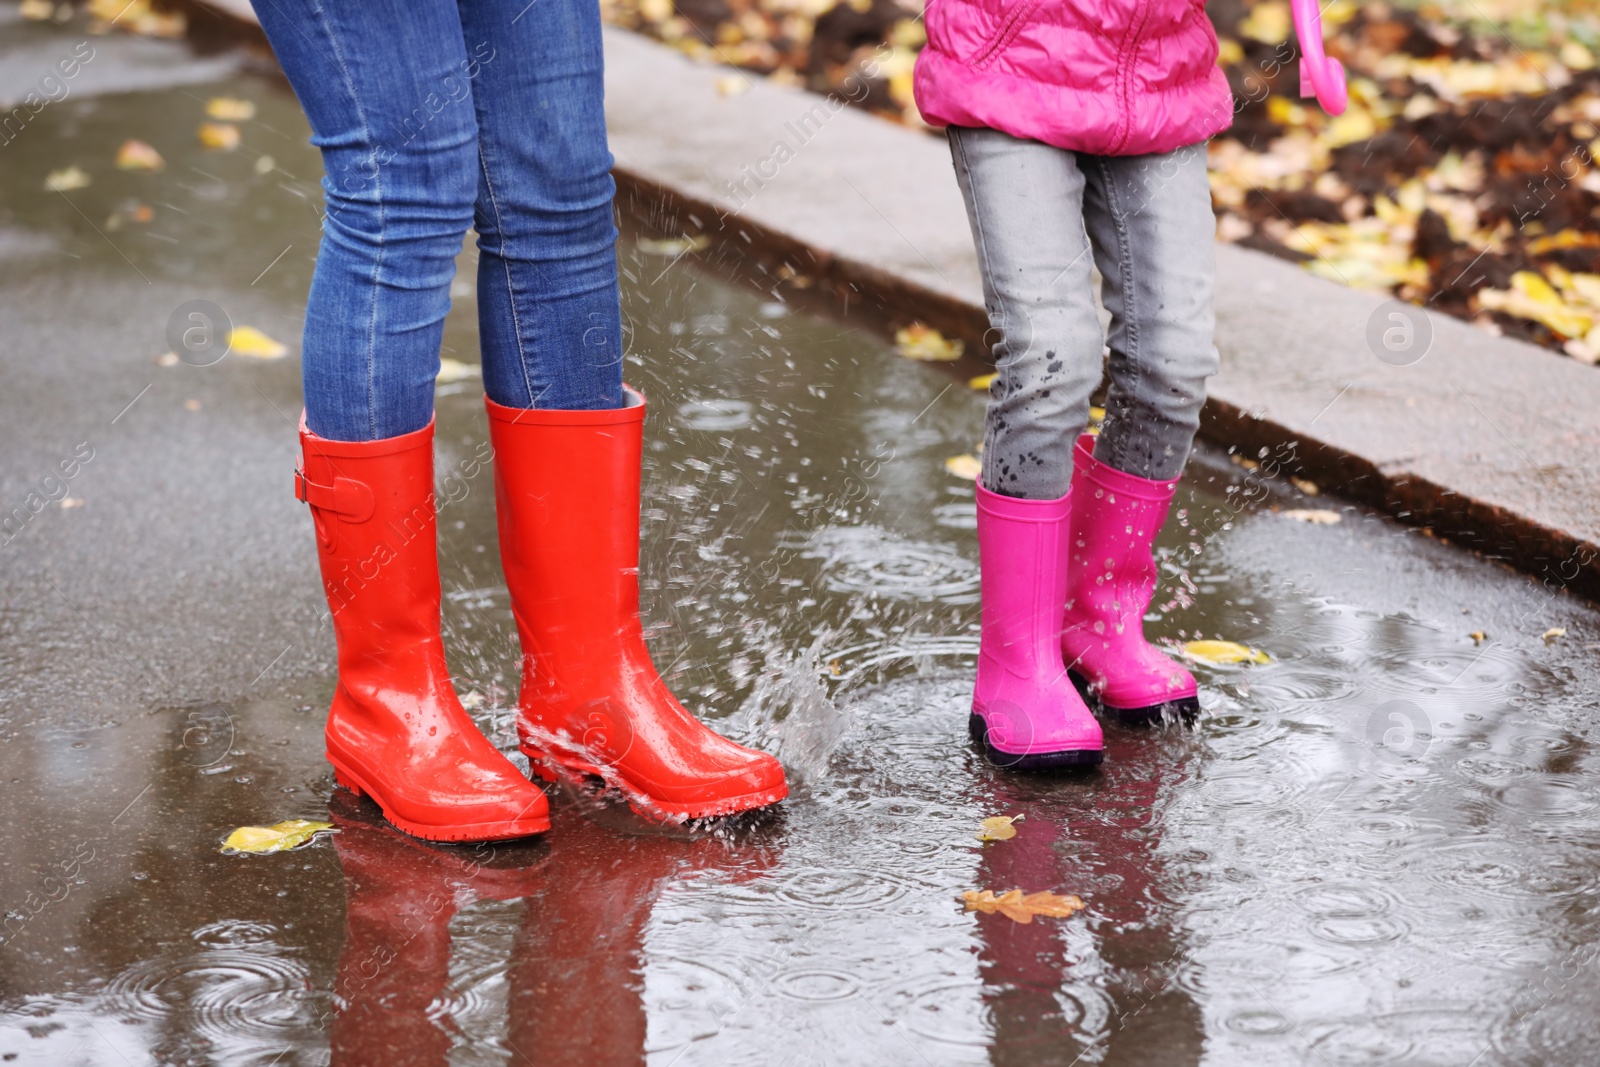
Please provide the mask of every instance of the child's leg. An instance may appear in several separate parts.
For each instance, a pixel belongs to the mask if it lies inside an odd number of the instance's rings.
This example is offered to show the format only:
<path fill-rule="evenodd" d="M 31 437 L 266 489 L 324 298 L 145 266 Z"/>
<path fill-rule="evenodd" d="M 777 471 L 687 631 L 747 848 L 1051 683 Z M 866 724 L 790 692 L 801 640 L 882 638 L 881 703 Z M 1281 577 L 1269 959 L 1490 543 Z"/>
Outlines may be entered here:
<path fill-rule="evenodd" d="M 1085 219 L 1104 281 L 1103 300 L 1113 319 L 1109 338 L 1112 377 L 1105 428 L 1097 440 L 1086 437 L 1079 442 L 1073 481 L 1072 541 L 1062 651 L 1075 679 L 1106 713 L 1128 722 L 1197 712 L 1197 691 L 1192 675 L 1145 641 L 1142 623 L 1158 579 L 1153 549 L 1198 426 L 1206 378 L 1218 368 L 1212 340 L 1213 225 L 1203 147 L 1195 147 L 1164 155 L 1118 158 L 1080 156 L 1086 174 Z"/>
<path fill-rule="evenodd" d="M 1101 338 L 1090 289 L 1091 258 L 1081 216 L 1084 177 L 1073 154 L 985 129 L 951 129 L 950 141 L 981 264 L 999 374 L 988 409 L 982 483 L 976 489 L 982 605 L 980 650 L 969 729 L 990 762 L 1009 768 L 1038 769 L 1099 764 L 1103 756 L 1103 734 L 1066 674 L 1060 645 L 1067 581 L 1072 438 L 1086 422 L 1089 396 L 1100 377 Z"/>
<path fill-rule="evenodd" d="M 1105 425 L 1094 450 L 1095 458 L 1120 471 L 1156 481 L 1180 475 L 1197 432 L 1207 378 L 1218 370 L 1218 356 L 1213 343 L 1214 221 L 1207 175 L 1205 147 L 1202 143 L 1165 154 L 1128 157 L 1079 157 L 1088 174 L 1083 217 L 1094 242 L 1096 262 L 1104 279 L 1102 299 L 1112 318 L 1109 336 L 1111 384 Z"/>
<path fill-rule="evenodd" d="M 984 445 L 983 486 L 992 492 L 1025 499 L 1050 500 L 1064 496 L 1070 483 L 1072 442 L 1087 421 L 1090 396 L 1101 379 L 1102 332 L 1092 298 L 1090 245 L 1083 223 L 1084 174 L 1074 153 L 992 130 L 951 127 L 949 135 L 957 175 L 965 200 L 981 265 L 998 378 L 991 388 Z"/>

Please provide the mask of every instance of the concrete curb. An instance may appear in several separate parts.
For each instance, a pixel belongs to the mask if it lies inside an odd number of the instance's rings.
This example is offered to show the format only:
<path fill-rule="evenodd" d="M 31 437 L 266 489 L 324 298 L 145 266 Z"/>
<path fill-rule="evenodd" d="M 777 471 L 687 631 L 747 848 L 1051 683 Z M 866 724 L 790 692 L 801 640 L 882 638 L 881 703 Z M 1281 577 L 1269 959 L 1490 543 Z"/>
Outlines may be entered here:
<path fill-rule="evenodd" d="M 1273 458 L 1275 467 L 1526 570 L 1547 584 L 1600 598 L 1600 371 L 1440 315 L 1410 311 L 1423 356 L 1404 367 L 1380 360 L 1376 343 L 1399 308 L 1382 296 L 1351 290 L 1259 253 L 1219 244 L 1218 340 L 1223 370 L 1213 381 L 1201 431 L 1209 440 Z M 753 280 L 803 274 L 822 282 L 851 310 L 865 310 L 889 325 L 922 320 L 982 350 L 986 322 L 975 255 L 946 148 L 940 139 L 890 123 L 823 97 L 723 68 L 704 66 L 639 35 L 607 28 L 607 113 L 623 206 L 666 232 L 703 232 Z M 258 36 L 243 0 L 226 0 L 226 12 Z"/>

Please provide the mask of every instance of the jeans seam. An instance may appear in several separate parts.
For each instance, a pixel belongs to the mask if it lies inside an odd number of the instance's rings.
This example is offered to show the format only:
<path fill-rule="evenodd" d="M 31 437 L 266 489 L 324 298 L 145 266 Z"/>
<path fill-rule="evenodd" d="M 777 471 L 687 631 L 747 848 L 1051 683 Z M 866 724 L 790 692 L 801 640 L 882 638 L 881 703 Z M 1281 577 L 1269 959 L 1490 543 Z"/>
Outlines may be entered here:
<path fill-rule="evenodd" d="M 1120 191 L 1107 158 L 1101 155 L 1097 160 L 1109 212 L 1118 243 L 1119 286 L 1122 305 L 1124 334 L 1127 340 L 1123 362 L 1130 379 L 1127 392 L 1130 399 L 1142 396 L 1142 359 L 1140 354 L 1139 325 L 1140 318 L 1137 305 L 1137 287 L 1133 282 L 1133 255 L 1122 210 Z M 1116 467 L 1120 470 L 1126 466 L 1126 455 L 1118 455 Z M 1130 427 L 1116 435 L 1117 440 L 1124 439 Z"/>
<path fill-rule="evenodd" d="M 366 354 L 368 419 L 370 439 L 378 440 L 377 407 L 375 379 L 376 330 L 378 295 L 385 254 L 386 213 L 381 167 L 374 168 L 378 214 L 377 250 L 373 263 L 367 350 Z M 312 7 L 326 34 L 335 59 L 361 123 L 364 143 L 370 146 L 374 143 L 371 127 L 339 43 L 320 0 L 314 0 Z"/>
<path fill-rule="evenodd" d="M 536 398 L 529 373 L 509 255 L 507 232 L 484 150 L 481 134 L 478 145 L 478 156 L 490 205 L 494 213 L 494 220 L 499 243 L 497 254 L 502 263 L 507 289 L 507 302 L 510 310 L 519 366 L 524 382 L 529 408 L 536 407 Z"/>

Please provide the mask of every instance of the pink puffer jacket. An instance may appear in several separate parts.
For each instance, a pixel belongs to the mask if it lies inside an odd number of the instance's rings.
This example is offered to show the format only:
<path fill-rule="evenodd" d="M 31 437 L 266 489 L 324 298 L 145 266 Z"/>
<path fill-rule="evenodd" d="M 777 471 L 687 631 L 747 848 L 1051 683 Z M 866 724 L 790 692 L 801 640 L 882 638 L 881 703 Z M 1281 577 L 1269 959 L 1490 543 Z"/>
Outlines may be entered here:
<path fill-rule="evenodd" d="M 915 101 L 929 124 L 985 127 L 1063 148 L 1103 155 L 1133 155 L 1167 151 L 1202 140 L 1230 126 L 1234 108 L 1227 80 L 1216 64 L 1217 37 L 1201 0 L 927 0 L 928 44 L 917 59 L 914 78 Z"/>

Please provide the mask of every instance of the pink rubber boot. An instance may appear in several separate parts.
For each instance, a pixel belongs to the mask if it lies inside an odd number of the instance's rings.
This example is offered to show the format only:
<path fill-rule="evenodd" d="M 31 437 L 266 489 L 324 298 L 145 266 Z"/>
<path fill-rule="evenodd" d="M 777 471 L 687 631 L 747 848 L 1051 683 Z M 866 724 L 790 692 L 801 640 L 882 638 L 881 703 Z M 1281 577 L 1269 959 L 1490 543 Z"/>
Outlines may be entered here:
<path fill-rule="evenodd" d="M 1093 458 L 1094 435 L 1082 434 L 1075 447 L 1071 495 L 1074 501 L 1067 601 L 1061 647 L 1074 684 L 1102 714 L 1127 724 L 1162 720 L 1169 712 L 1189 720 L 1198 713 L 1197 686 L 1191 673 L 1146 642 L 1142 622 L 1155 590 L 1157 572 L 1151 547 L 1167 516 L 1178 479 L 1156 482 L 1119 471 Z"/>
<path fill-rule="evenodd" d="M 1069 680 L 1058 647 L 1067 578 L 1067 542 L 1072 493 L 1051 501 L 1031 501 L 997 495 L 978 485 L 977 501 L 982 600 L 981 645 L 969 731 L 990 762 L 1001 767 L 1030 770 L 1097 765 L 1103 758 L 1102 730 Z"/>

